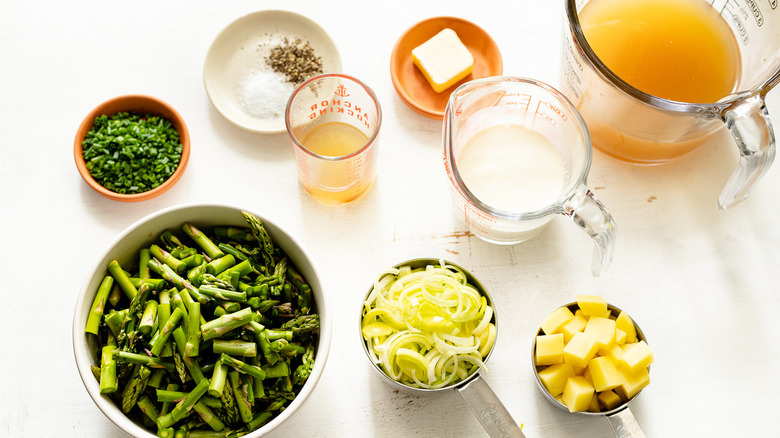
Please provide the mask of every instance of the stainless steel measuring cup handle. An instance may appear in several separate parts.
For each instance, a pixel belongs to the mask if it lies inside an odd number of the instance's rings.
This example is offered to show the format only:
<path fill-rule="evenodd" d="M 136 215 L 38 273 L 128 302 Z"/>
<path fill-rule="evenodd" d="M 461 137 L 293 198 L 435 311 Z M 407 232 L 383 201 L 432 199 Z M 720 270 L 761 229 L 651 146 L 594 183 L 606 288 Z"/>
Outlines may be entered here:
<path fill-rule="evenodd" d="M 523 432 L 486 382 L 480 375 L 476 375 L 470 382 L 458 387 L 458 391 L 465 400 L 471 410 L 480 422 L 483 427 L 491 437 L 518 437 L 525 438 Z"/>
<path fill-rule="evenodd" d="M 628 407 L 614 414 L 606 416 L 616 438 L 646 438 L 638 423 Z"/>
<path fill-rule="evenodd" d="M 746 199 L 752 189 L 770 167 L 774 159 L 775 153 L 775 138 L 768 112 L 762 94 L 755 94 L 726 108 L 721 115 L 738 146 L 740 157 L 739 165 L 729 178 L 718 200 L 719 208 L 724 210 L 740 203 Z"/>

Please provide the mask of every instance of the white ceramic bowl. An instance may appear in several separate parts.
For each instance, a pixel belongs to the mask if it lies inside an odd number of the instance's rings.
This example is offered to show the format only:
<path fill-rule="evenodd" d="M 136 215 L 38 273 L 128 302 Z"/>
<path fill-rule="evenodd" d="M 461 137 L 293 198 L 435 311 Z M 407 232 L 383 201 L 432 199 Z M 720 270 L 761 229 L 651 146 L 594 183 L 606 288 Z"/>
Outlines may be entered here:
<path fill-rule="evenodd" d="M 203 78 L 205 89 L 209 99 L 216 110 L 232 123 L 248 131 L 267 134 L 285 132 L 284 111 L 289 95 L 278 101 L 270 102 L 280 107 L 280 113 L 274 117 L 263 118 L 250 114 L 242 107 L 238 94 L 239 84 L 254 71 L 268 70 L 265 59 L 271 47 L 281 43 L 285 37 L 291 42 L 298 38 L 310 45 L 322 60 L 323 73 L 340 73 L 342 68 L 341 59 L 336 45 L 326 31 L 315 22 L 307 17 L 290 11 L 278 10 L 261 10 L 240 17 L 231 23 L 219 33 L 208 50 L 204 64 Z"/>
<path fill-rule="evenodd" d="M 165 229 L 179 229 L 184 222 L 191 221 L 197 226 L 231 225 L 247 226 L 239 208 L 217 204 L 194 204 L 168 208 L 152 214 L 136 222 L 121 233 L 110 245 L 89 271 L 80 291 L 76 303 L 72 331 L 74 353 L 78 371 L 87 391 L 100 410 L 117 426 L 130 435 L 141 438 L 153 438 L 157 436 L 127 417 L 115 403 L 99 391 L 99 383 L 92 374 L 90 367 L 97 364 L 97 347 L 95 336 L 85 334 L 85 326 L 92 302 L 99 285 L 106 273 L 106 266 L 110 260 L 117 259 L 123 266 L 131 264 L 130 259 L 135 257 L 139 249 L 152 243 Z M 298 395 L 282 413 L 260 428 L 246 435 L 245 438 L 257 438 L 271 431 L 290 418 L 310 395 L 323 372 L 330 346 L 332 326 L 331 317 L 317 271 L 311 258 L 300 242 L 271 220 L 250 210 L 243 209 L 254 214 L 262 220 L 275 245 L 283 249 L 311 286 L 320 320 L 320 331 L 314 366 L 310 376 Z"/>

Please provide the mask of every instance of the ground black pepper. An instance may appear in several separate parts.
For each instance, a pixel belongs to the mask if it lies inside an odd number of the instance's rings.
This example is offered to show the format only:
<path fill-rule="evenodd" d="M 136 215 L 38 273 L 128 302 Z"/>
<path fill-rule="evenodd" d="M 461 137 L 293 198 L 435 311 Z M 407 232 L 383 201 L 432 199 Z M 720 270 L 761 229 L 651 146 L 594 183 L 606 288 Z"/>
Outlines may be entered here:
<path fill-rule="evenodd" d="M 304 42 L 298 38 L 291 42 L 286 37 L 282 43 L 272 48 L 266 60 L 268 64 L 275 72 L 283 74 L 286 77 L 287 81 L 297 85 L 314 76 L 323 72 L 322 67 L 322 59 L 315 52 L 308 42 Z"/>

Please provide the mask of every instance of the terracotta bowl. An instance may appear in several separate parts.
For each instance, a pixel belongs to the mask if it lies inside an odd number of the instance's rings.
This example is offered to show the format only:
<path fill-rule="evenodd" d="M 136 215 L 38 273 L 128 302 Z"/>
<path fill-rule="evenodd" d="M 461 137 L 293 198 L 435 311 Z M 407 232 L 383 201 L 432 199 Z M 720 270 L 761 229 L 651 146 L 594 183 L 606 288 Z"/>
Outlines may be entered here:
<path fill-rule="evenodd" d="M 186 169 L 190 153 L 190 139 L 187 127 L 182 117 L 172 106 L 157 98 L 145 95 L 123 95 L 103 102 L 90 112 L 81 123 L 76 134 L 74 142 L 74 158 L 79 172 L 88 185 L 100 194 L 110 199 L 125 202 L 134 202 L 147 200 L 155 197 L 165 192 L 179 180 Z M 114 192 L 100 185 L 90 174 L 83 157 L 82 143 L 86 135 L 92 128 L 95 118 L 101 115 L 112 115 L 120 112 L 155 113 L 170 120 L 179 134 L 182 150 L 181 158 L 177 169 L 164 183 L 157 187 L 148 191 L 135 194 L 122 194 Z"/>

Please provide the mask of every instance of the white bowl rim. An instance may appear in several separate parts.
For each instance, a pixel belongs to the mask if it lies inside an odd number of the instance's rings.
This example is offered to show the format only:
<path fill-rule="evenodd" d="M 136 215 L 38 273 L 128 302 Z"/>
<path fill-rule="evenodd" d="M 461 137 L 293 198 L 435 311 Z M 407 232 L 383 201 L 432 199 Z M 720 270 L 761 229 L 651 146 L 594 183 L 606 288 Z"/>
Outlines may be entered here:
<path fill-rule="evenodd" d="M 281 226 L 269 215 L 259 214 L 253 210 L 241 208 L 234 205 L 222 203 L 187 203 L 168 207 L 152 213 L 136 221 L 127 227 L 112 240 L 85 276 L 75 303 L 72 330 L 72 338 L 73 350 L 78 372 L 86 390 L 101 412 L 120 429 L 135 437 L 156 438 L 155 434 L 140 426 L 123 413 L 113 401 L 99 393 L 99 385 L 89 367 L 94 364 L 87 351 L 84 329 L 86 318 L 81 317 L 81 311 L 88 293 L 95 293 L 88 286 L 98 270 L 105 266 L 104 261 L 116 246 L 130 234 L 144 224 L 156 219 L 179 211 L 188 210 L 218 209 L 250 212 L 275 228 L 300 250 L 302 256 L 310 265 L 316 276 L 317 289 L 312 287 L 320 319 L 320 331 L 314 365 L 310 377 L 294 400 L 278 415 L 263 426 L 247 434 L 244 438 L 255 438 L 265 435 L 280 425 L 296 412 L 312 393 L 324 370 L 330 348 L 332 332 L 332 323 L 327 298 L 320 281 L 319 269 L 311 256 L 311 252 L 285 228 Z M 310 283 L 313 279 L 307 278 Z"/>

